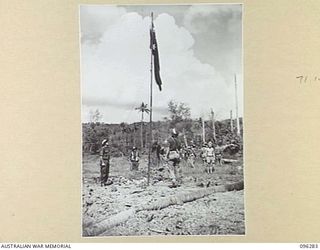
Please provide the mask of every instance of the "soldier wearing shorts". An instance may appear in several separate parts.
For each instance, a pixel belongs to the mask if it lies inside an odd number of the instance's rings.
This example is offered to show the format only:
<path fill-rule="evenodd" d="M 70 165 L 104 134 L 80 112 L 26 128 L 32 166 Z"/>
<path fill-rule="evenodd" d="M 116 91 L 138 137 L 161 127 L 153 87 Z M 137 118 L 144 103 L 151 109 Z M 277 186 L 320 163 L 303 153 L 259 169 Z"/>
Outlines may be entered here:
<path fill-rule="evenodd" d="M 219 140 L 218 145 L 215 149 L 215 153 L 217 162 L 220 166 L 223 164 L 222 158 L 223 150 L 226 148 L 222 146 L 222 142 L 220 141 Z"/>
<path fill-rule="evenodd" d="M 203 163 L 205 164 L 206 160 L 206 158 L 207 144 L 205 143 L 203 143 L 201 150 L 201 151 L 200 155 Z"/>
<path fill-rule="evenodd" d="M 195 166 L 195 158 L 196 156 L 195 151 L 193 146 L 189 146 L 187 149 L 186 154 L 188 167 L 189 165 L 192 168 L 196 167 Z"/>
<path fill-rule="evenodd" d="M 214 169 L 215 159 L 215 150 L 211 141 L 209 141 L 208 146 L 206 150 L 205 156 L 206 158 L 206 172 L 209 174 L 213 173 Z"/>
<path fill-rule="evenodd" d="M 102 147 L 100 151 L 100 178 L 101 186 L 106 186 L 108 181 L 110 164 L 110 151 L 108 143 L 106 139 L 102 141 Z"/>
<path fill-rule="evenodd" d="M 130 155 L 131 166 L 131 170 L 138 170 L 140 157 L 136 147 L 134 147 L 133 146 L 132 151 Z"/>
<path fill-rule="evenodd" d="M 178 134 L 176 130 L 172 129 L 171 133 L 171 137 L 167 140 L 167 146 L 165 150 L 165 156 L 167 163 L 169 173 L 172 183 L 171 187 L 176 187 L 180 185 L 181 183 L 181 168 L 179 164 L 180 162 L 180 152 L 181 146 L 177 138 Z"/>

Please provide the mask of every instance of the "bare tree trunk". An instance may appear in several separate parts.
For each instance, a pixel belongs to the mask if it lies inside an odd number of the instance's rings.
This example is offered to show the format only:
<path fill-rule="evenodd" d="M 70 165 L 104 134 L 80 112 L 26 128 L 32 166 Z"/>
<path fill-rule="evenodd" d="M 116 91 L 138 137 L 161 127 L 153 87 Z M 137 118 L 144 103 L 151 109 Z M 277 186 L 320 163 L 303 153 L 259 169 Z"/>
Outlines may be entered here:
<path fill-rule="evenodd" d="M 214 141 L 216 142 L 216 135 L 215 126 L 215 122 L 214 113 L 212 109 L 211 110 L 211 116 L 212 122 L 213 136 Z"/>
<path fill-rule="evenodd" d="M 185 130 L 183 127 L 183 135 L 185 146 L 188 147 L 187 139 L 185 134 Z"/>
<path fill-rule="evenodd" d="M 236 114 L 237 130 L 237 135 L 240 136 L 240 125 L 239 121 L 238 108 L 238 98 L 237 87 L 237 83 L 236 74 L 235 76 L 235 96 L 236 110 Z"/>
<path fill-rule="evenodd" d="M 133 146 L 136 146 L 136 138 L 135 137 L 136 131 L 134 127 L 132 135 L 133 136 L 132 140 L 133 142 Z"/>
<path fill-rule="evenodd" d="M 143 147 L 143 120 L 144 118 L 143 113 L 142 111 L 141 124 L 141 150 Z"/>
<path fill-rule="evenodd" d="M 203 142 L 204 144 L 206 140 L 205 137 L 205 125 L 204 118 L 202 118 L 202 134 Z"/>
<path fill-rule="evenodd" d="M 146 127 L 145 134 L 145 147 L 148 147 L 147 142 L 148 144 L 147 135 L 148 132 Z"/>
<path fill-rule="evenodd" d="M 234 130 L 233 125 L 233 121 L 232 110 L 230 110 L 230 124 L 231 132 L 233 133 Z"/>

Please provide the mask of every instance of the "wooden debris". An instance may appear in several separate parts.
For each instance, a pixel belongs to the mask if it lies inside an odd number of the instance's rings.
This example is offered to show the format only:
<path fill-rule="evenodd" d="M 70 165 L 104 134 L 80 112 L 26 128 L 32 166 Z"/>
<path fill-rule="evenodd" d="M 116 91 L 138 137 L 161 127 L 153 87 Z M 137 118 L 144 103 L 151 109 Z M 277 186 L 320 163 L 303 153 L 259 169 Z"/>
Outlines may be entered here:
<path fill-rule="evenodd" d="M 222 159 L 223 163 L 233 163 L 238 162 L 238 160 L 230 159 Z"/>
<path fill-rule="evenodd" d="M 140 193 L 146 190 L 142 189 L 138 189 L 140 190 L 135 190 L 129 194 L 135 194 Z"/>
<path fill-rule="evenodd" d="M 147 217 L 147 222 L 149 222 L 153 220 L 154 216 L 154 214 L 149 214 Z"/>
<path fill-rule="evenodd" d="M 83 231 L 83 235 L 86 236 L 94 236 L 99 235 L 109 229 L 126 221 L 134 215 L 136 211 L 132 208 L 133 209 L 126 210 L 119 213 L 106 219 L 94 224 L 90 227 L 86 227 Z"/>
<path fill-rule="evenodd" d="M 237 190 L 244 190 L 244 182 L 240 180 L 240 182 L 206 188 L 201 189 L 187 193 L 183 193 L 159 199 L 154 202 L 150 204 L 141 205 L 138 207 L 123 211 L 106 219 L 94 224 L 90 227 L 87 227 L 83 232 L 83 236 L 96 236 L 101 234 L 113 227 L 123 223 L 133 216 L 138 212 L 142 211 L 159 210 L 168 207 L 168 206 L 180 204 L 193 201 L 204 197 L 213 193 L 230 191 Z"/>
<path fill-rule="evenodd" d="M 149 228 L 150 231 L 163 234 L 167 234 L 168 232 L 169 231 L 164 231 L 159 229 L 151 228 Z"/>

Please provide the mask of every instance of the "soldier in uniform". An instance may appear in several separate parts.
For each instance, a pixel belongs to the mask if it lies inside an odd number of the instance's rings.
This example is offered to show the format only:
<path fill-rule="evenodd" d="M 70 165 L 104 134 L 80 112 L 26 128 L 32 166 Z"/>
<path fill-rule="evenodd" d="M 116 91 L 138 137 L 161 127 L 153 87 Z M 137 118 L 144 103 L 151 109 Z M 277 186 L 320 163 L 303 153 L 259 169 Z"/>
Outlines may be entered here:
<path fill-rule="evenodd" d="M 205 143 L 203 143 L 201 150 L 201 151 L 200 155 L 204 164 L 205 164 L 206 160 L 206 158 L 207 144 Z"/>
<path fill-rule="evenodd" d="M 140 157 L 136 147 L 133 147 L 130 155 L 131 166 L 131 170 L 138 170 Z"/>
<path fill-rule="evenodd" d="M 217 163 L 221 166 L 223 162 L 222 157 L 223 150 L 226 148 L 222 146 L 222 141 L 219 141 L 217 146 L 215 148 L 215 152 Z"/>
<path fill-rule="evenodd" d="M 186 154 L 188 167 L 189 165 L 192 168 L 196 167 L 195 166 L 195 159 L 196 155 L 195 153 L 194 146 L 188 146 L 187 149 Z"/>
<path fill-rule="evenodd" d="M 205 155 L 206 157 L 206 170 L 208 174 L 209 174 L 213 173 L 214 169 L 215 157 L 215 150 L 211 141 L 208 142 L 208 147 L 207 147 Z"/>
<path fill-rule="evenodd" d="M 105 138 L 102 142 L 102 147 L 100 151 L 100 171 L 101 175 L 100 176 L 101 186 L 106 186 L 107 184 L 108 179 L 109 175 L 110 159 L 110 151 L 109 147 L 108 142 Z"/>
<path fill-rule="evenodd" d="M 176 187 L 181 184 L 181 169 L 179 164 L 180 162 L 180 154 L 181 146 L 177 138 L 178 134 L 176 130 L 172 129 L 171 133 L 171 137 L 167 140 L 167 145 L 165 149 L 165 157 L 167 162 L 169 173 L 172 183 L 171 187 Z"/>

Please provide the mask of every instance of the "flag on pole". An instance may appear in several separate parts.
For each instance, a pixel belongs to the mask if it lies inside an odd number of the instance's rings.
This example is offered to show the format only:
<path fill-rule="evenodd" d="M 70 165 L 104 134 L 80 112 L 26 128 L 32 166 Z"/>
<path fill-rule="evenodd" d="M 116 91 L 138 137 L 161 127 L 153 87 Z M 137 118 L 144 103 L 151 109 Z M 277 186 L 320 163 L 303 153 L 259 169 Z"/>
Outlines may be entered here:
<path fill-rule="evenodd" d="M 159 56 L 158 47 L 156 39 L 156 35 L 155 33 L 153 21 L 152 22 L 150 30 L 150 49 L 152 50 L 154 66 L 154 73 L 155 79 L 160 91 L 162 90 L 162 86 L 161 88 L 162 82 L 160 76 L 160 69 Z"/>

